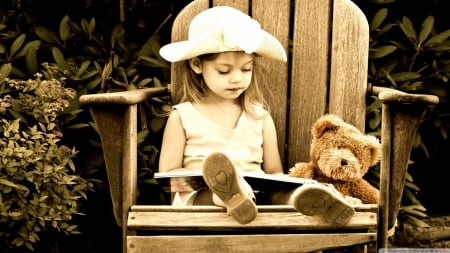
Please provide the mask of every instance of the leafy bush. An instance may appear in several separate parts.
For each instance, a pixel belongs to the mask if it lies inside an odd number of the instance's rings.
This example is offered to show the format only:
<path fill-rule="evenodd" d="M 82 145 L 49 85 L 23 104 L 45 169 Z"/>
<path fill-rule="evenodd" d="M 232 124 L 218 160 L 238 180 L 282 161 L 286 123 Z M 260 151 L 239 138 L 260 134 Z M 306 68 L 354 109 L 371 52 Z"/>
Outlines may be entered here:
<path fill-rule="evenodd" d="M 46 75 L 37 74 L 35 79 L 25 80 L 14 80 L 6 78 L 1 84 L 0 101 L 1 129 L 0 150 L 0 236 L 1 240 L 0 245 L 14 247 L 25 246 L 32 251 L 34 243 L 38 242 L 40 233 L 52 229 L 71 234 L 78 233 L 76 225 L 72 224 L 72 216 L 78 213 L 80 198 L 86 198 L 86 191 L 90 189 L 91 183 L 75 174 L 75 166 L 72 160 L 77 155 L 77 150 L 60 144 L 62 136 L 58 119 L 69 105 L 70 101 L 75 98 L 76 92 L 72 89 L 63 87 L 63 79 L 54 79 L 52 74 L 55 70 L 46 64 L 47 71 Z"/>
<path fill-rule="evenodd" d="M 447 139 L 448 131 L 450 124 L 448 98 L 448 80 L 450 76 L 450 29 L 442 32 L 436 31 L 433 16 L 427 16 L 419 28 L 415 27 L 410 18 L 404 16 L 400 21 L 392 22 L 387 22 L 388 8 L 383 8 L 378 11 L 371 20 L 370 27 L 371 31 L 369 73 L 369 82 L 375 85 L 388 87 L 412 93 L 434 94 L 440 97 L 440 104 L 430 107 L 420 128 L 413 148 L 416 153 L 420 152 L 428 158 L 430 145 L 435 143 L 424 141 L 429 139 L 430 128 L 434 128 L 433 132 L 441 133 L 441 139 Z M 422 226 L 426 226 L 416 217 L 425 217 L 425 208 L 416 197 L 416 193 L 421 189 L 413 183 L 413 178 L 408 172 L 405 186 L 403 203 L 400 217 L 411 223 Z M 381 104 L 376 98 L 372 98 L 373 103 L 368 108 L 367 115 L 369 128 L 376 132 L 380 132 L 381 114 Z M 421 158 L 413 155 L 411 163 Z"/>

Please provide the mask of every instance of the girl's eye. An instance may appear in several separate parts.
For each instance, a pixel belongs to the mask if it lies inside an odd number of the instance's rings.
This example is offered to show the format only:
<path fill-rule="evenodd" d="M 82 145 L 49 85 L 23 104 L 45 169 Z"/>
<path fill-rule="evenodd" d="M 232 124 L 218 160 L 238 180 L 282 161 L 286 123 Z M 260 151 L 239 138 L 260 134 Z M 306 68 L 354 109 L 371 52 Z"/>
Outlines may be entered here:
<path fill-rule="evenodd" d="M 252 70 L 252 68 L 247 68 L 249 69 L 242 69 L 243 72 L 251 72 Z"/>
<path fill-rule="evenodd" d="M 219 74 L 224 74 L 222 75 L 227 74 L 230 72 L 228 71 L 222 71 L 218 70 Z"/>

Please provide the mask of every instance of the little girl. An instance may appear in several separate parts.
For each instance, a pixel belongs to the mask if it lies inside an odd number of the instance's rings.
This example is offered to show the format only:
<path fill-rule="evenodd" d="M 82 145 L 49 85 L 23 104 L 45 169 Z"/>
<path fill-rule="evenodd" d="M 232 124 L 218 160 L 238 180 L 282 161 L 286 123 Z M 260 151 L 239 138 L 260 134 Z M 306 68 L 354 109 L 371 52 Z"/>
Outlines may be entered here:
<path fill-rule="evenodd" d="M 186 204 L 213 204 L 226 207 L 228 214 L 241 224 L 251 222 L 258 214 L 252 189 L 239 174 L 239 170 L 257 173 L 284 174 L 279 154 L 275 127 L 272 117 L 265 108 L 265 102 L 255 77 L 256 73 L 255 58 L 260 56 L 286 62 L 287 58 L 285 50 L 279 41 L 261 28 L 258 22 L 240 11 L 230 7 L 218 6 L 203 11 L 193 19 L 189 27 L 188 40 L 169 44 L 161 48 L 160 53 L 166 60 L 173 62 L 184 61 L 188 70 L 182 80 L 183 96 L 179 104 L 175 105 L 167 120 L 160 155 L 159 170 L 163 172 L 181 169 L 195 169 L 202 170 L 204 179 L 209 189 L 176 194 Z M 269 198 L 273 204 L 292 204 L 295 209 L 306 215 L 318 215 L 328 221 L 340 224 L 348 222 L 354 213 L 354 209 L 332 187 L 317 183 L 303 185 L 291 191 L 274 191 Z"/>

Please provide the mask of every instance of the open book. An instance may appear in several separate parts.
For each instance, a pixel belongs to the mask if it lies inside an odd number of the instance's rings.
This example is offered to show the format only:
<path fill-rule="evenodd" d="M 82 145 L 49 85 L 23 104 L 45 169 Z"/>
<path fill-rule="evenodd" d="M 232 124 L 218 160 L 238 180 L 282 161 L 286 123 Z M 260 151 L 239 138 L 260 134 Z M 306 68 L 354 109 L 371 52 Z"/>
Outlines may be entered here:
<path fill-rule="evenodd" d="M 193 170 L 191 171 L 187 170 L 185 171 L 181 171 L 161 172 L 155 173 L 154 177 L 165 190 L 173 192 L 191 191 L 207 187 L 203 179 L 201 170 Z M 286 189 L 294 189 L 304 184 L 313 183 L 317 183 L 317 181 L 312 179 L 300 178 L 292 177 L 286 174 L 271 174 L 255 173 L 240 171 L 239 174 L 251 185 L 254 190 Z"/>

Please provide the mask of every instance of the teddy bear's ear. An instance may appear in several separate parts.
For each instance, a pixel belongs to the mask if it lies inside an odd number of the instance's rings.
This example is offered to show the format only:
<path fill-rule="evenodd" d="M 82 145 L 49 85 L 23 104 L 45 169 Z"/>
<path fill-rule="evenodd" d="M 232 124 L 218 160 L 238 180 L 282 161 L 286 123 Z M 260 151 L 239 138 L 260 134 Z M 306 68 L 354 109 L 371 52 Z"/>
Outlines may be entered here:
<path fill-rule="evenodd" d="M 327 114 L 318 119 L 314 124 L 312 128 L 312 134 L 314 138 L 319 138 L 325 133 L 329 131 L 334 131 L 338 130 L 339 126 L 340 123 L 337 122 L 342 121 L 339 117 L 335 116 L 336 115 Z"/>
<path fill-rule="evenodd" d="M 371 153 L 371 158 L 370 162 L 371 166 L 374 165 L 380 160 L 381 156 L 381 145 L 379 141 L 379 139 L 374 136 L 370 135 L 367 135 L 367 144 L 369 145 Z"/>

